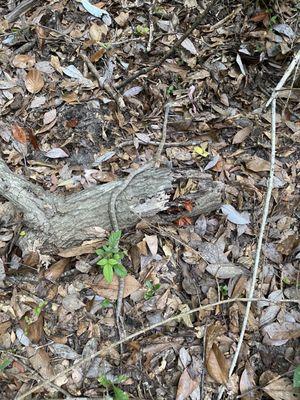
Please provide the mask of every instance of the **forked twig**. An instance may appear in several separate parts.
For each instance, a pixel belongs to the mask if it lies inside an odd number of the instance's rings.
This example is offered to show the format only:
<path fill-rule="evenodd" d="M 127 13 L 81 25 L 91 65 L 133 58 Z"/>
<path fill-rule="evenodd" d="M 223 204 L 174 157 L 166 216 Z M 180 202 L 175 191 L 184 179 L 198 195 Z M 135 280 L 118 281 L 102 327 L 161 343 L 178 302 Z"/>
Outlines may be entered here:
<path fill-rule="evenodd" d="M 71 372 L 76 368 L 100 356 L 104 356 L 108 352 L 124 343 L 134 339 L 141 335 L 146 333 L 154 329 L 162 326 L 174 321 L 182 319 L 182 318 L 200 311 L 205 310 L 216 307 L 220 305 L 229 304 L 236 302 L 261 301 L 268 302 L 273 304 L 288 303 L 295 303 L 300 304 L 300 300 L 281 300 L 275 301 L 267 299 L 255 298 L 235 298 L 233 299 L 228 299 L 224 300 L 214 303 L 210 304 L 202 305 L 198 307 L 179 314 L 145 328 L 130 335 L 112 344 L 105 348 L 103 348 L 95 353 L 83 358 L 76 363 L 70 367 L 62 371 L 41 383 L 15 399 L 16 400 L 24 400 L 28 396 L 43 388 L 48 385 L 55 380 L 62 377 L 67 375 Z"/>

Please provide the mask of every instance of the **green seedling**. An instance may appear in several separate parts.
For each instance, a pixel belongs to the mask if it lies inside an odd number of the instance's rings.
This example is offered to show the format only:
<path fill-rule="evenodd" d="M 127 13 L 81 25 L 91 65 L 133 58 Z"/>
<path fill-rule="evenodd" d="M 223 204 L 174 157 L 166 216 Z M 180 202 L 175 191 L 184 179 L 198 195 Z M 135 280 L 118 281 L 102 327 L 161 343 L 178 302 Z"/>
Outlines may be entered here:
<path fill-rule="evenodd" d="M 156 291 L 160 288 L 160 284 L 157 284 L 153 285 L 153 284 L 150 280 L 146 280 L 145 283 L 146 288 L 147 286 L 147 290 L 144 294 L 144 299 L 147 300 L 151 299 L 154 295 Z"/>
<path fill-rule="evenodd" d="M 117 385 L 127 380 L 127 377 L 123 375 L 118 376 L 112 380 L 108 379 L 105 375 L 100 375 L 98 378 L 98 382 L 108 390 L 106 391 L 112 391 L 113 393 L 113 399 L 116 400 L 129 400 L 128 394 L 118 387 Z"/>
<path fill-rule="evenodd" d="M 104 299 L 101 303 L 101 307 L 103 308 L 107 308 L 112 306 L 112 304 L 108 299 Z"/>
<path fill-rule="evenodd" d="M 221 286 L 220 284 L 220 291 L 223 297 L 223 298 L 228 296 L 228 286 L 226 284 L 222 284 Z"/>
<path fill-rule="evenodd" d="M 121 236 L 121 232 L 120 230 L 112 232 L 109 237 L 107 244 L 100 248 L 96 250 L 96 255 L 100 256 L 100 260 L 96 264 L 102 267 L 104 277 L 107 282 L 110 283 L 112 282 L 114 273 L 118 276 L 124 278 L 127 274 L 125 267 L 121 264 L 124 254 L 119 248 L 119 243 Z"/>
<path fill-rule="evenodd" d="M 167 89 L 167 95 L 173 95 L 174 91 L 176 88 L 174 85 L 170 85 Z"/>
<path fill-rule="evenodd" d="M 3 372 L 12 362 L 12 360 L 10 360 L 7 358 L 6 358 L 1 362 L 0 363 L 0 372 Z"/>
<path fill-rule="evenodd" d="M 45 301 L 41 302 L 37 307 L 35 307 L 33 311 L 36 316 L 37 316 L 38 318 L 41 313 L 43 309 L 48 303 L 47 301 Z"/>
<path fill-rule="evenodd" d="M 149 28 L 141 25 L 137 25 L 136 29 L 135 30 L 136 34 L 140 36 L 145 36 L 149 34 Z"/>

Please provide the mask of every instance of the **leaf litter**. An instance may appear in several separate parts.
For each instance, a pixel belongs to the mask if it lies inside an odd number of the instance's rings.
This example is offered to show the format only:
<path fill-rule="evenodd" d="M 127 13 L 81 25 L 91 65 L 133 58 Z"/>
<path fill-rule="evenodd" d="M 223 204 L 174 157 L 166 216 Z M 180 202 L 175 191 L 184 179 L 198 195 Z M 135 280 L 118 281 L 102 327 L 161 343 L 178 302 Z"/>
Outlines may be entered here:
<path fill-rule="evenodd" d="M 124 3 L 54 2 L 50 7 L 37 4 L 14 23 L 2 17 L 10 13 L 13 1 L 1 6 L 1 26 L 2 42 L 0 88 L 1 121 L 0 126 L 0 155 L 14 171 L 55 193 L 67 194 L 122 177 L 125 171 L 153 157 L 161 134 L 163 105 L 169 100 L 172 104 L 164 161 L 175 171 L 190 170 L 192 176 L 176 184 L 171 205 L 162 215 L 175 217 L 165 221 L 164 230 L 148 220 L 126 233 L 122 245 L 127 252 L 125 262 L 129 272 L 125 282 L 124 309 L 127 334 L 197 306 L 246 295 L 249 285 L 269 168 L 269 146 L 270 115 L 263 110 L 264 104 L 287 67 L 297 43 L 294 2 L 276 3 L 267 8 L 263 3 L 242 5 L 238 14 L 236 2 L 211 10 L 204 21 L 163 64 L 136 79 L 120 90 L 127 110 L 116 110 L 114 98 L 105 90 L 104 82 L 114 88 L 143 67 L 153 64 L 187 31 L 197 12 L 197 3 L 191 0 L 183 2 L 158 2 L 149 13 L 149 2 L 142 2 L 138 8 L 130 1 Z M 127 343 L 123 360 L 128 381 L 121 385 L 133 398 L 190 399 L 214 399 L 220 385 L 228 386 L 227 398 L 288 400 L 296 398 L 292 375 L 299 362 L 298 346 L 300 321 L 299 306 L 291 303 L 269 303 L 299 298 L 299 186 L 296 179 L 299 166 L 299 110 L 295 91 L 279 93 L 277 152 L 273 198 L 256 296 L 260 301 L 253 303 L 237 371 L 228 381 L 230 361 L 235 351 L 245 307 L 241 302 L 218 306 L 171 322 Z M 105 240 L 105 232 L 95 225 L 95 240 L 54 254 L 31 257 L 21 253 L 14 240 L 19 221 L 10 210 L 6 201 L 0 198 L 1 297 L 0 328 L 1 362 L 13 352 L 26 360 L 20 382 L 15 363 L 1 370 L 4 398 L 13 398 L 32 384 L 31 367 L 45 379 L 74 363 L 73 374 L 54 381 L 72 396 L 96 397 L 105 394 L 95 380 L 101 373 L 112 379 L 120 374 L 120 353 L 116 349 L 81 368 L 75 365 L 77 359 L 117 340 L 113 306 L 119 292 L 117 279 L 109 286 L 91 261 L 95 251 Z M 197 186 L 196 174 L 200 171 L 224 186 L 222 207 L 206 215 L 193 214 L 195 203 L 191 197 Z M 99 73 L 100 81 L 88 70 L 78 55 L 84 48 Z M 37 395 L 42 396 L 59 389 L 46 388 Z M 290 86 L 300 84 L 296 75 Z M 151 39 L 149 23 L 154 26 Z"/>

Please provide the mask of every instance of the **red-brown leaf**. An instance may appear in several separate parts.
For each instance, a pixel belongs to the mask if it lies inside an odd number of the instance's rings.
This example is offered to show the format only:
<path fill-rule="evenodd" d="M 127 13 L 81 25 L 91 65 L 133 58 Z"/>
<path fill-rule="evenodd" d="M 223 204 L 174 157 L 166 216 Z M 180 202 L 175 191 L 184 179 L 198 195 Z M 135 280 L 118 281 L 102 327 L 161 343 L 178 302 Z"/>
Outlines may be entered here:
<path fill-rule="evenodd" d="M 27 136 L 25 131 L 22 127 L 17 124 L 13 124 L 12 127 L 12 132 L 14 139 L 18 141 L 20 143 L 25 144 L 27 140 Z"/>

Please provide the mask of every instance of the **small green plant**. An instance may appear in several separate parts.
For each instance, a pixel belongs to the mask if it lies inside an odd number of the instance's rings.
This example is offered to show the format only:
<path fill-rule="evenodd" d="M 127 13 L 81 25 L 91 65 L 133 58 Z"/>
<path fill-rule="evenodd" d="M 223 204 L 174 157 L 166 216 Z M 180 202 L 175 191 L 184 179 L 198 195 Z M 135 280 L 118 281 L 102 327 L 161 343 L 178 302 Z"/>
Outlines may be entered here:
<path fill-rule="evenodd" d="M 12 362 L 12 360 L 10 360 L 7 358 L 4 359 L 4 360 L 0 362 L 0 372 L 3 372 Z"/>
<path fill-rule="evenodd" d="M 146 280 L 145 283 L 146 288 L 147 286 L 147 290 L 144 294 L 144 299 L 147 300 L 148 300 L 153 297 L 156 291 L 160 288 L 160 284 L 157 284 L 153 285 L 153 284 L 150 280 Z"/>
<path fill-rule="evenodd" d="M 137 25 L 135 31 L 137 35 L 141 36 L 145 36 L 149 34 L 149 28 L 141 25 Z"/>
<path fill-rule="evenodd" d="M 223 297 L 223 298 L 228 296 L 228 286 L 226 284 L 222 284 L 221 286 L 220 284 L 220 291 Z"/>
<path fill-rule="evenodd" d="M 43 309 L 48 303 L 47 301 L 43 301 L 36 307 L 35 307 L 33 311 L 36 316 L 37 316 L 38 318 L 41 313 Z"/>
<path fill-rule="evenodd" d="M 123 375 L 118 376 L 112 380 L 108 379 L 105 375 L 100 375 L 98 378 L 98 382 L 108 390 L 106 391 L 112 391 L 113 393 L 113 399 L 116 400 L 129 400 L 128 394 L 118 387 L 116 386 L 119 384 L 127 380 L 127 377 Z"/>
<path fill-rule="evenodd" d="M 167 89 L 167 95 L 173 95 L 174 91 L 176 88 L 174 85 L 170 85 Z"/>
<path fill-rule="evenodd" d="M 112 304 L 108 299 L 104 299 L 101 303 L 101 307 L 103 308 L 107 308 L 112 306 Z"/>
<path fill-rule="evenodd" d="M 108 244 L 96 250 L 96 254 L 101 257 L 97 264 L 102 267 L 105 280 L 109 283 L 112 283 L 114 273 L 120 277 L 125 277 L 127 274 L 125 267 L 121 264 L 124 254 L 119 248 L 119 243 L 121 236 L 121 232 L 120 230 L 113 232 L 109 235 Z"/>

